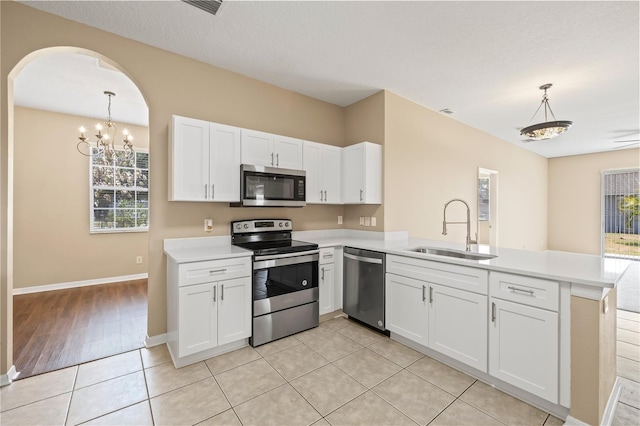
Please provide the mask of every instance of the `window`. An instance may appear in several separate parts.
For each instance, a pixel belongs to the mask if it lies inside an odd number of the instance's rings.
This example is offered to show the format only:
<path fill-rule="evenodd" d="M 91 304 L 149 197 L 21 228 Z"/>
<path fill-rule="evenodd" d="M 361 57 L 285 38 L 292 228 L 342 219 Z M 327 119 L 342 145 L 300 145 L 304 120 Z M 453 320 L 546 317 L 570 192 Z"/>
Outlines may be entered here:
<path fill-rule="evenodd" d="M 602 176 L 603 238 L 603 256 L 608 257 L 619 257 L 631 259 L 640 259 L 640 246 L 639 199 L 640 173 L 638 169 L 619 171 L 605 171 Z"/>
<path fill-rule="evenodd" d="M 149 206 L 148 199 L 149 177 L 149 154 L 138 149 L 132 158 L 127 158 L 123 151 L 117 150 L 113 160 L 110 164 L 105 160 L 97 156 L 90 157 L 90 200 L 91 204 L 90 225 L 90 232 L 105 232 L 148 231 Z"/>
<path fill-rule="evenodd" d="M 478 178 L 478 221 L 490 221 L 490 178 Z"/>

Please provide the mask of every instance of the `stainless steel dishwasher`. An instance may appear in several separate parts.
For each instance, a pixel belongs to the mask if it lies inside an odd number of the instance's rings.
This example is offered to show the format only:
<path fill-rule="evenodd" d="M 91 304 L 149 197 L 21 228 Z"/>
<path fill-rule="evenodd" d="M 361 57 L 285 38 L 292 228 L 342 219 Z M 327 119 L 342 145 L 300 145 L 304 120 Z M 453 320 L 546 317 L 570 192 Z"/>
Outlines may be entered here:
<path fill-rule="evenodd" d="M 380 330 L 385 331 L 385 317 L 384 313 L 385 297 L 385 287 L 384 283 L 385 271 L 385 253 L 345 247 L 343 259 L 343 312 L 351 317 Z"/>

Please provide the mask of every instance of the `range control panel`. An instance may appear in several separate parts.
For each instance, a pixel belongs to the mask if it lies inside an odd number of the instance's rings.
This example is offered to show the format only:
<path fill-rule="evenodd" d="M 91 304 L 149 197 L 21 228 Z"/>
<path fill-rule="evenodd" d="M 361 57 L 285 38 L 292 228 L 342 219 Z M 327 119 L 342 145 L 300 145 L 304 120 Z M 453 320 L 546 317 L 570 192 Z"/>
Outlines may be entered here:
<path fill-rule="evenodd" d="M 241 233 L 258 232 L 281 231 L 285 230 L 290 231 L 292 230 L 292 222 L 288 219 L 260 219 L 258 220 L 239 221 L 231 222 L 231 233 L 234 234 Z"/>

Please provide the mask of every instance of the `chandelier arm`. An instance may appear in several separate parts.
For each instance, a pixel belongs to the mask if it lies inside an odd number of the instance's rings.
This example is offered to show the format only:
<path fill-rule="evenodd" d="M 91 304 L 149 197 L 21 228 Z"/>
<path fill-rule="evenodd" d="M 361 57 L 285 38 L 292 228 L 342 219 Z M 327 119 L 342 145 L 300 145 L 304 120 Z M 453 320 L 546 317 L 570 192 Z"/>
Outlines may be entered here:
<path fill-rule="evenodd" d="M 546 103 L 545 102 L 546 107 L 544 108 L 548 108 L 548 109 L 552 116 L 554 121 L 558 121 L 557 120 L 554 113 L 553 112 L 548 101 L 548 99 Z M 548 121 L 546 117 L 546 111 L 545 114 L 545 121 Z"/>
<path fill-rule="evenodd" d="M 538 107 L 531 118 L 526 127 L 528 127 L 531 123 L 544 103 L 545 103 L 543 99 Z"/>

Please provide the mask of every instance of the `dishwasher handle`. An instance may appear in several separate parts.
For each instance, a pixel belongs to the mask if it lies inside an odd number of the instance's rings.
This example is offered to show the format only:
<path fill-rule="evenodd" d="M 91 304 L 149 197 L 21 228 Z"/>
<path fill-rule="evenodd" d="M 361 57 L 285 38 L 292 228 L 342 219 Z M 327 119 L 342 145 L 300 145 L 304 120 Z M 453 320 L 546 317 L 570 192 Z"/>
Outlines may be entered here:
<path fill-rule="evenodd" d="M 344 257 L 350 259 L 367 263 L 378 264 L 382 264 L 383 260 L 381 259 L 365 257 L 353 255 L 352 254 L 344 253 Z"/>

